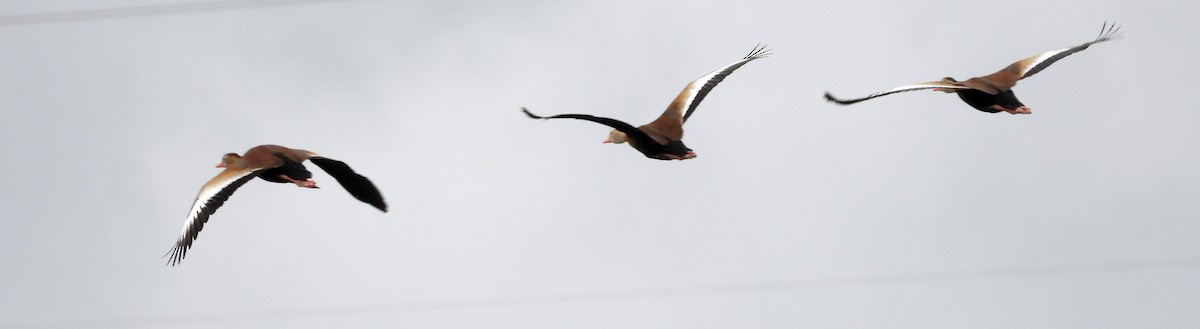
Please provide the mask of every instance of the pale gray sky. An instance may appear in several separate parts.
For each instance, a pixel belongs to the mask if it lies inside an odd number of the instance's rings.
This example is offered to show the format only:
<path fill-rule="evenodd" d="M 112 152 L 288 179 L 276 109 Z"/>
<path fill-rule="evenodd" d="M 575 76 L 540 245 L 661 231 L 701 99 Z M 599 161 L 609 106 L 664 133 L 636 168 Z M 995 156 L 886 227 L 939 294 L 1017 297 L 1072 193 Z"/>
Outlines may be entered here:
<path fill-rule="evenodd" d="M 0 326 L 44 328 L 332 328 L 874 328 L 1188 328 L 1200 325 L 1200 169 L 1200 116 L 1191 96 L 1196 85 L 1200 5 L 1189 2 L 1008 1 L 1001 4 L 952 1 L 689 1 L 669 2 L 259 1 L 177 10 L 85 11 L 173 3 L 168 1 L 0 1 L 0 147 L 11 159 L 0 164 L 8 179 L 0 190 Z M 378 185 L 393 209 L 385 215 L 353 199 L 322 172 L 314 172 L 325 189 L 309 190 L 257 180 L 246 185 L 213 217 L 180 267 L 167 267 L 162 256 L 171 247 L 199 186 L 216 174 L 220 156 L 267 142 L 308 149 L 348 163 Z M 589 113 L 641 124 L 654 120 L 686 82 L 739 59 L 758 42 L 769 43 L 776 55 L 741 67 L 711 93 L 688 123 L 685 141 L 700 157 L 679 163 L 647 159 L 627 146 L 601 145 L 609 128 L 579 120 L 533 121 L 518 112 L 523 105 L 540 114 Z M 859 96 L 908 83 L 991 73 L 1020 58 L 1089 41 L 1106 19 L 1123 25 L 1127 37 L 1075 54 L 1016 86 L 1015 92 L 1034 115 L 981 114 L 950 95 L 916 91 L 839 108 L 820 95 Z M 83 10 L 83 15 L 20 15 Z"/>

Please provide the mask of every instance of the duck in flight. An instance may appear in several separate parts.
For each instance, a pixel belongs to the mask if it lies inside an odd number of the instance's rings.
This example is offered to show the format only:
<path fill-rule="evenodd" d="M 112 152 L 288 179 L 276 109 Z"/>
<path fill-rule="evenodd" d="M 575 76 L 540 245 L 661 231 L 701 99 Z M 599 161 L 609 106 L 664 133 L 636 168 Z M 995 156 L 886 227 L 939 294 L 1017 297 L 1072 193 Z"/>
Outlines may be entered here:
<path fill-rule="evenodd" d="M 356 199 L 369 204 L 384 212 L 388 210 L 382 196 L 372 182 L 365 177 L 358 174 L 343 162 L 320 156 L 307 150 L 293 149 L 276 145 L 260 145 L 250 149 L 240 156 L 235 153 L 226 153 L 216 167 L 225 169 L 203 185 L 191 208 L 184 226 L 172 250 L 168 253 L 170 265 L 176 265 L 185 257 L 188 250 L 211 215 L 241 186 L 256 177 L 275 183 L 291 183 L 303 188 L 318 188 L 317 184 L 312 178 L 312 174 L 301 164 L 306 160 L 312 162 L 335 178 Z"/>
<path fill-rule="evenodd" d="M 1062 58 L 1083 50 L 1094 44 L 1121 38 L 1120 28 L 1114 24 L 1109 26 L 1106 21 L 1095 40 L 1073 47 L 1046 52 L 1031 56 L 1016 62 L 997 72 L 981 77 L 974 77 L 964 81 L 958 81 L 948 76 L 941 80 L 903 86 L 855 99 L 839 99 L 827 92 L 824 95 L 827 100 L 841 105 L 847 105 L 879 97 L 902 92 L 921 90 L 931 90 L 957 94 L 965 102 L 977 110 L 990 113 L 1007 112 L 1011 114 L 1031 114 L 1031 109 L 1020 102 L 1012 91 L 1017 81 L 1034 75 Z"/>
<path fill-rule="evenodd" d="M 697 153 L 684 145 L 682 141 L 684 124 L 709 92 L 729 74 L 751 61 L 770 55 L 770 51 L 765 49 L 765 45 L 756 47 L 742 59 L 703 76 L 687 84 L 680 94 L 678 94 L 661 116 L 652 122 L 639 127 L 614 119 L 583 114 L 562 114 L 542 117 L 534 114 L 525 108 L 521 108 L 525 114 L 534 119 L 552 119 L 567 118 L 591 121 L 614 128 L 604 142 L 616 144 L 627 143 L 647 157 L 662 160 L 683 160 L 695 158 Z"/>

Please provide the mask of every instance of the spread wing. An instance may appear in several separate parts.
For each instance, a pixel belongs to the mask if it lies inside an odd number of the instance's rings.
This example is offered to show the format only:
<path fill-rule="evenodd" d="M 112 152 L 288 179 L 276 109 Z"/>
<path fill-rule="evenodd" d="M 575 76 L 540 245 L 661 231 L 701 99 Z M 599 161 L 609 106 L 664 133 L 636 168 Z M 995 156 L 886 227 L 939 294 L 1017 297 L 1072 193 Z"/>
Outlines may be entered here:
<path fill-rule="evenodd" d="M 1099 34 L 1095 40 L 1073 47 L 1046 52 L 1022 59 L 993 74 L 980 78 L 989 82 L 1002 90 L 1008 90 L 1015 86 L 1017 81 L 1037 74 L 1052 64 L 1072 54 L 1086 49 L 1094 44 L 1122 38 L 1120 27 L 1115 24 L 1109 26 L 1106 21 L 1102 26 Z"/>
<path fill-rule="evenodd" d="M 599 123 L 613 128 L 624 133 L 631 138 L 639 139 L 644 141 L 653 140 L 649 135 L 637 128 L 627 123 L 614 119 L 582 114 L 563 114 L 544 117 L 533 114 L 525 108 L 521 109 L 529 118 L 546 120 L 551 119 L 566 118 L 584 120 Z"/>
<path fill-rule="evenodd" d="M 852 99 L 840 99 L 827 92 L 823 95 L 827 100 L 842 105 L 848 105 L 867 100 L 897 93 L 920 90 L 939 89 L 975 89 L 961 83 L 942 80 L 944 81 L 933 81 L 897 87 L 889 90 L 871 94 L 864 97 Z"/>
<path fill-rule="evenodd" d="M 338 181 L 352 196 L 361 201 L 369 204 L 384 212 L 387 212 L 387 206 L 380 192 L 370 180 L 363 176 L 358 174 L 351 168 L 343 162 L 328 158 L 319 156 L 312 156 L 309 160 L 328 173 Z"/>
<path fill-rule="evenodd" d="M 209 218 L 237 189 L 256 176 L 262 170 L 248 169 L 235 170 L 227 168 L 203 185 L 192 206 L 186 221 L 174 246 L 168 254 L 169 258 L 168 263 L 173 266 L 178 264 L 185 257 L 188 250 Z"/>
<path fill-rule="evenodd" d="M 682 126 L 690 117 L 701 102 L 712 89 L 734 71 L 751 61 L 769 56 L 770 52 L 765 45 L 760 46 L 756 45 L 754 49 L 740 60 L 716 70 L 689 82 L 671 103 L 660 117 L 647 125 L 666 134 L 673 140 L 682 140 Z"/>

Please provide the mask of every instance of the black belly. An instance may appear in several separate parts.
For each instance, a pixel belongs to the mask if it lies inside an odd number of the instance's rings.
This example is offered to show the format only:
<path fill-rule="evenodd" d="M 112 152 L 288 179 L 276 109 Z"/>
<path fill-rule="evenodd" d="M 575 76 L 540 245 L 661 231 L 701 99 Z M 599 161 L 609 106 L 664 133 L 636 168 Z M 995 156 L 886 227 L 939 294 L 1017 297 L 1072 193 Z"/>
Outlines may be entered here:
<path fill-rule="evenodd" d="M 688 152 L 692 150 L 684 145 L 682 141 L 669 141 L 667 145 L 660 144 L 652 140 L 643 142 L 631 139 L 629 142 L 633 147 L 642 153 L 647 157 L 662 160 L 673 160 L 673 159 L 666 157 L 665 154 L 671 154 L 680 157 L 686 156 Z"/>
<path fill-rule="evenodd" d="M 1004 108 L 1009 109 L 1015 109 L 1024 105 L 1016 98 L 1014 93 L 1010 90 L 1002 91 L 996 95 L 992 95 L 985 92 L 973 89 L 965 89 L 957 92 L 957 95 L 965 102 L 974 108 L 981 111 L 992 113 L 1001 112 L 990 107 L 993 105 L 999 105 Z"/>
<path fill-rule="evenodd" d="M 285 157 L 280 156 L 283 160 L 284 164 L 279 167 L 268 169 L 257 175 L 261 178 L 268 181 L 278 183 L 290 183 L 289 181 L 281 179 L 278 176 L 282 174 L 287 176 L 295 180 L 303 181 L 312 177 L 312 173 L 305 168 L 301 163 L 291 160 Z"/>

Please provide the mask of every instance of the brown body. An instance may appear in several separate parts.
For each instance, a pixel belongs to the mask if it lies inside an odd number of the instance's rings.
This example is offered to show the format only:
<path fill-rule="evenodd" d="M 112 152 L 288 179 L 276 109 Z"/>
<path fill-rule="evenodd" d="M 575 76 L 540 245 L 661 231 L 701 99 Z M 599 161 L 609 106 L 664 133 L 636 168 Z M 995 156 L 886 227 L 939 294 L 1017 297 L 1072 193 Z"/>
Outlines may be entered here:
<path fill-rule="evenodd" d="M 228 168 L 223 174 L 236 174 L 245 170 L 260 171 L 257 176 L 267 181 L 279 183 L 294 183 L 301 187 L 318 188 L 311 179 L 312 175 L 301 163 L 317 155 L 310 151 L 299 149 L 293 149 L 281 146 L 268 144 L 254 147 L 247 151 L 241 156 L 235 153 L 228 153 L 223 157 L 222 162 L 218 167 Z"/>
<path fill-rule="evenodd" d="M 749 62 L 769 55 L 769 51 L 762 47 L 757 46 L 741 60 L 705 75 L 688 83 L 685 87 L 672 101 L 664 112 L 655 120 L 647 124 L 637 127 L 615 119 L 581 114 L 563 114 L 544 117 L 535 115 L 522 107 L 525 114 L 534 119 L 546 119 L 569 118 L 595 122 L 614 128 L 604 142 L 618 144 L 628 142 L 631 146 L 649 158 L 664 160 L 683 160 L 695 158 L 697 154 L 683 144 L 683 125 L 710 91 L 727 76 L 737 69 Z"/>
<path fill-rule="evenodd" d="M 345 164 L 339 161 L 319 156 L 314 152 L 275 145 L 260 145 L 248 150 L 242 155 L 227 152 L 216 167 L 225 169 L 202 186 L 176 243 L 169 254 L 170 258 L 169 263 L 174 265 L 181 261 L 211 215 L 242 185 L 256 177 L 272 182 L 281 183 L 292 183 L 304 188 L 317 188 L 316 182 L 312 179 L 312 175 L 302 163 L 309 161 L 321 168 L 335 178 L 352 196 L 385 212 L 387 208 L 382 196 L 372 182 L 365 177 L 358 174 Z"/>
<path fill-rule="evenodd" d="M 955 93 L 966 103 L 976 109 L 989 113 L 1006 112 L 1013 114 L 1031 114 L 1031 110 L 1018 100 L 1012 90 L 1019 80 L 1032 76 L 1060 59 L 1085 49 L 1094 44 L 1120 38 L 1120 28 L 1115 25 L 1109 25 L 1105 22 L 1098 37 L 1092 41 L 1074 47 L 1047 52 L 1028 57 L 1013 63 L 1003 69 L 989 75 L 971 78 L 965 81 L 959 81 L 948 77 L 941 80 L 903 86 L 855 99 L 839 99 L 826 92 L 824 97 L 829 101 L 843 105 L 847 105 L 882 96 L 903 92 L 918 90 L 931 90 Z"/>

